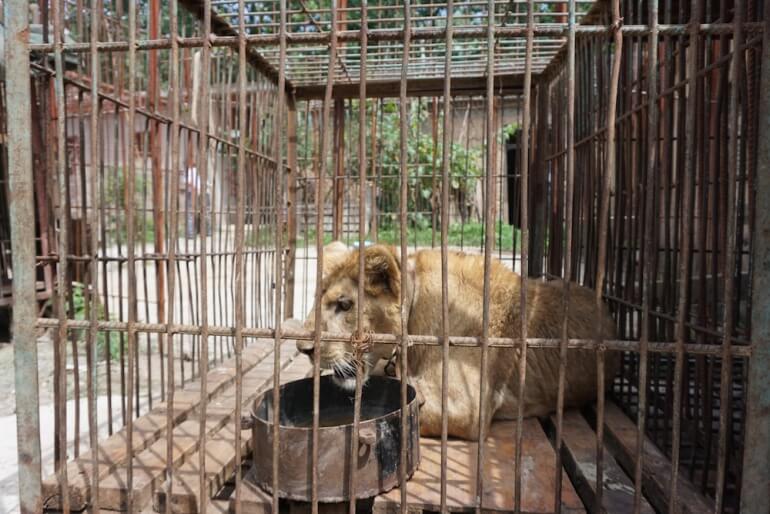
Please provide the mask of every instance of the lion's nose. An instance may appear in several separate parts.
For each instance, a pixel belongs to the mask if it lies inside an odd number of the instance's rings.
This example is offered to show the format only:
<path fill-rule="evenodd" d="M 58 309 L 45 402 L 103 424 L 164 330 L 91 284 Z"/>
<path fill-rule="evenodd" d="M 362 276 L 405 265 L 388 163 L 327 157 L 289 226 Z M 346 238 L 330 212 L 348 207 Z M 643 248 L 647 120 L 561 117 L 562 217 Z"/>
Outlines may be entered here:
<path fill-rule="evenodd" d="M 314 356 L 313 355 L 314 349 L 314 341 L 297 340 L 297 349 L 302 353 L 310 357 Z"/>

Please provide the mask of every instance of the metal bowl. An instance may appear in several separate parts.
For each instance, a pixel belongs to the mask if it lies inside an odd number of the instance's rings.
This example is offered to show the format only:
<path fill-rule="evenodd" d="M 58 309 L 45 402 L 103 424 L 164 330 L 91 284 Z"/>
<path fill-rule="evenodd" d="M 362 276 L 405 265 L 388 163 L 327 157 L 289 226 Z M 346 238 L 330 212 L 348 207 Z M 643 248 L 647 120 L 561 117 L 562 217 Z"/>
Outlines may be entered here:
<path fill-rule="evenodd" d="M 357 464 L 357 483 L 356 498 L 368 498 L 389 490 L 399 485 L 399 465 L 401 457 L 401 381 L 384 377 L 370 377 L 363 387 L 359 428 L 359 448 L 355 460 Z M 280 391 L 279 456 L 279 497 L 299 501 L 311 501 L 312 459 L 313 381 L 311 377 L 282 385 Z M 349 482 L 351 470 L 351 442 L 353 430 L 353 395 L 334 384 L 330 376 L 323 376 L 320 387 L 320 420 L 318 458 L 318 498 L 320 502 L 341 502 L 350 500 Z M 272 494 L 273 478 L 272 468 L 273 446 L 273 393 L 272 388 L 254 402 L 251 414 L 252 418 L 253 477 L 261 488 Z M 414 388 L 408 385 L 407 401 L 408 421 L 407 460 L 406 464 L 407 478 L 411 476 L 419 462 L 419 407 Z"/>

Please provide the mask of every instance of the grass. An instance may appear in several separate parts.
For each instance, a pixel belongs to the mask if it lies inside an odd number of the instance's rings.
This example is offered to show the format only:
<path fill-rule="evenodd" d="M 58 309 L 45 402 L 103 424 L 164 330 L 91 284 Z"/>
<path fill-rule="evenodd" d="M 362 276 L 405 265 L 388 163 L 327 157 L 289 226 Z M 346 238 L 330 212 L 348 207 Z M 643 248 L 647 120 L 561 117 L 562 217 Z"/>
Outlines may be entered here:
<path fill-rule="evenodd" d="M 463 224 L 459 223 L 450 224 L 448 232 L 448 246 L 482 249 L 484 242 L 484 224 L 471 222 Z M 494 248 L 511 252 L 514 248 L 514 228 L 508 225 L 498 221 L 495 232 Z M 432 227 L 416 227 L 412 226 L 407 229 L 407 240 L 409 245 L 426 246 L 431 246 L 434 241 Z M 399 245 L 401 234 L 400 227 L 392 226 L 385 228 L 381 228 L 378 232 L 378 243 Z M 297 248 L 313 247 L 316 243 L 316 233 L 314 227 L 307 230 L 307 239 L 304 234 L 297 238 Z M 354 234 L 349 237 L 343 237 L 343 241 L 350 246 L 358 242 L 358 235 Z M 515 234 L 516 249 L 520 248 L 521 243 L 520 232 L 517 228 Z M 324 245 L 333 241 L 331 233 L 324 233 Z M 441 236 L 438 230 L 435 235 L 435 245 L 440 246 Z M 367 240 L 371 240 L 371 234 L 367 234 Z"/>
<path fill-rule="evenodd" d="M 447 237 L 449 246 L 460 246 L 474 248 L 481 248 L 484 243 L 484 225 L 480 223 L 451 223 L 449 227 Z M 514 244 L 514 228 L 499 222 L 495 226 L 494 248 L 509 251 L 513 250 Z M 416 244 L 420 246 L 430 246 L 433 241 L 433 232 L 431 227 L 423 228 L 409 227 L 407 231 L 407 240 L 409 245 Z M 379 242 L 390 244 L 400 244 L 401 236 L 400 226 L 379 230 Z M 515 233 L 516 248 L 521 248 L 520 231 L 516 228 Z M 435 233 L 435 245 L 440 247 L 441 237 L 440 232 Z"/>

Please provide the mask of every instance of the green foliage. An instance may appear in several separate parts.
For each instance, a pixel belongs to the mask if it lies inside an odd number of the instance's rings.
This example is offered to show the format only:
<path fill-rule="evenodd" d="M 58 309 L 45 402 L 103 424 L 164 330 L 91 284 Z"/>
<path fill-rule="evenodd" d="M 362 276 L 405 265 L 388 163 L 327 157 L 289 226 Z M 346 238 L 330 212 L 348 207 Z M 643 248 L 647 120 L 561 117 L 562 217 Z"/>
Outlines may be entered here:
<path fill-rule="evenodd" d="M 519 127 L 517 123 L 509 123 L 511 124 L 506 124 L 503 128 L 502 135 L 503 133 L 503 140 L 507 139 L 511 137 L 515 134 Z"/>
<path fill-rule="evenodd" d="M 316 244 L 316 231 L 314 227 L 308 227 L 306 234 L 300 234 L 297 239 L 297 248 L 314 247 Z M 332 233 L 324 233 L 323 242 L 324 245 L 328 244 L 332 242 Z"/>
<path fill-rule="evenodd" d="M 96 351 L 98 359 L 114 358 L 118 357 L 120 350 L 120 335 L 116 332 L 111 332 L 98 331 L 96 337 Z M 90 313 L 88 313 L 83 284 L 78 283 L 72 283 L 72 304 L 74 312 L 73 319 L 78 320 L 86 320 Z M 98 313 L 96 317 L 100 320 L 104 320 L 105 318 L 103 305 L 99 302 L 98 297 L 94 297 L 93 300 Z M 73 332 L 78 341 L 87 341 L 87 329 L 80 329 Z M 69 316 L 69 305 L 68 303 L 67 308 Z"/>
<path fill-rule="evenodd" d="M 449 227 L 447 237 L 449 246 L 461 246 L 469 248 L 481 248 L 484 243 L 484 232 L 485 228 L 483 223 L 451 223 Z M 515 236 L 516 248 L 520 248 L 521 241 L 520 236 L 520 231 L 501 222 L 497 222 L 494 236 L 495 248 L 507 251 L 513 250 Z M 410 245 L 415 244 L 419 246 L 431 246 L 434 240 L 431 227 L 411 227 L 407 228 L 407 241 Z M 378 242 L 388 244 L 399 245 L 401 240 L 401 231 L 399 227 L 393 226 L 378 232 Z M 435 235 L 435 245 L 440 246 L 441 235 L 438 231 Z"/>
<path fill-rule="evenodd" d="M 126 182 L 123 167 L 105 169 L 104 192 L 105 219 L 107 239 L 107 244 L 125 244 L 127 240 L 127 222 L 125 206 L 126 192 Z M 149 243 L 154 241 L 154 221 L 152 213 L 145 212 L 143 202 L 145 190 L 149 196 L 151 184 L 141 173 L 135 173 L 135 244 Z"/>
<path fill-rule="evenodd" d="M 424 215 L 415 212 L 429 203 L 432 195 L 440 196 L 440 180 L 436 181 L 437 189 L 434 193 L 434 173 L 440 177 L 442 163 L 441 159 L 443 148 L 442 137 L 439 132 L 435 147 L 430 130 L 424 129 L 430 122 L 428 104 L 410 102 L 407 147 L 409 198 L 408 210 L 410 223 L 415 226 L 422 226 Z M 401 141 L 401 118 L 397 101 L 386 100 L 381 104 L 382 114 L 378 113 L 377 134 L 377 162 L 379 173 L 380 204 L 378 210 L 385 215 L 384 222 L 389 226 L 389 213 L 393 214 L 391 222 L 397 221 L 395 215 L 400 189 Z M 466 148 L 465 144 L 453 142 L 450 149 L 450 201 L 463 201 L 472 194 L 482 173 L 482 148 Z M 358 118 L 359 108 L 358 102 L 353 102 L 348 111 L 346 132 L 348 139 L 359 132 Z M 351 144 L 345 164 L 347 176 L 357 176 L 359 167 L 358 144 Z M 300 123 L 298 129 L 298 156 L 312 156 L 312 149 L 307 148 L 308 141 L 305 124 Z M 375 104 L 370 103 L 369 110 L 376 108 Z M 367 120 L 372 116 L 368 113 Z"/>

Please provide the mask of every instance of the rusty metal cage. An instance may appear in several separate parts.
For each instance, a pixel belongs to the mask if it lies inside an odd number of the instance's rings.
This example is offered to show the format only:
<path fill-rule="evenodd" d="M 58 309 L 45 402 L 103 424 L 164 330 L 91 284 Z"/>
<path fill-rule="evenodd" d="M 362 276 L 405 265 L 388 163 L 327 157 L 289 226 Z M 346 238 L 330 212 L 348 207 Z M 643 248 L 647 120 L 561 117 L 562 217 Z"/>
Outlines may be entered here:
<path fill-rule="evenodd" d="M 495 446 L 475 444 L 468 504 L 453 504 L 446 414 L 449 352 L 453 347 L 476 346 L 483 374 L 492 348 L 519 349 L 519 392 L 525 387 L 526 354 L 544 348 L 560 349 L 557 412 L 537 425 L 550 439 L 550 487 L 541 487 L 546 512 L 570 511 L 573 481 L 581 497 L 576 510 L 613 511 L 607 468 L 617 459 L 628 477 L 627 507 L 634 512 L 765 512 L 770 481 L 770 420 L 765 372 L 770 364 L 770 210 L 762 202 L 770 188 L 770 1 L 596 0 L 385 1 L 187 0 L 125 2 L 106 0 L 3 1 L 5 41 L 2 154 L 0 232 L 10 230 L 10 250 L 1 249 L 2 283 L 12 283 L 14 364 L 20 512 L 140 510 L 207 512 L 228 487 L 234 512 L 249 512 L 242 464 L 251 446 L 239 427 L 244 405 L 269 387 L 279 407 L 281 381 L 309 374 L 315 381 L 312 444 L 312 512 L 317 512 L 320 352 L 306 368 L 296 365 L 294 341 L 349 341 L 354 335 L 284 327 L 286 318 L 303 317 L 321 297 L 324 243 L 340 239 L 363 248 L 370 242 L 392 243 L 405 263 L 410 248 L 440 248 L 442 265 L 442 330 L 432 334 L 408 334 L 409 312 L 402 306 L 399 334 L 371 334 L 371 342 L 401 347 L 400 376 L 407 376 L 409 344 L 442 347 L 442 424 L 433 507 L 415 506 L 404 466 L 391 510 L 491 510 L 483 468 Z M 541 280 L 563 278 L 566 299 L 574 282 L 594 288 L 596 305 L 610 304 L 619 340 L 567 338 L 568 301 L 564 301 L 559 338 L 531 338 L 522 322 L 520 339 L 490 336 L 490 273 L 494 257 L 519 274 Z M 483 333 L 474 338 L 450 333 L 447 258 L 455 248 L 484 256 Z M 578 415 L 592 426 L 582 484 L 564 434 L 574 417 L 564 409 L 565 369 L 575 349 L 596 350 L 597 401 Z M 520 406 L 512 431 L 506 510 L 526 513 L 523 446 L 525 421 Z M 622 353 L 622 369 L 606 392 L 602 380 L 608 355 Z M 362 376 L 358 369 L 352 449 L 357 448 Z M 278 427 L 273 438 L 273 490 L 278 490 Z M 274 513 L 286 508 L 277 495 L 264 501 Z M 526 319 L 527 287 L 522 287 L 520 319 Z M 40 351 L 52 353 L 50 370 L 41 366 Z M 402 415 L 406 417 L 407 383 L 402 380 Z M 401 303 L 405 303 L 407 276 L 401 275 Z M 357 468 L 351 464 L 350 490 L 355 490 Z"/>

